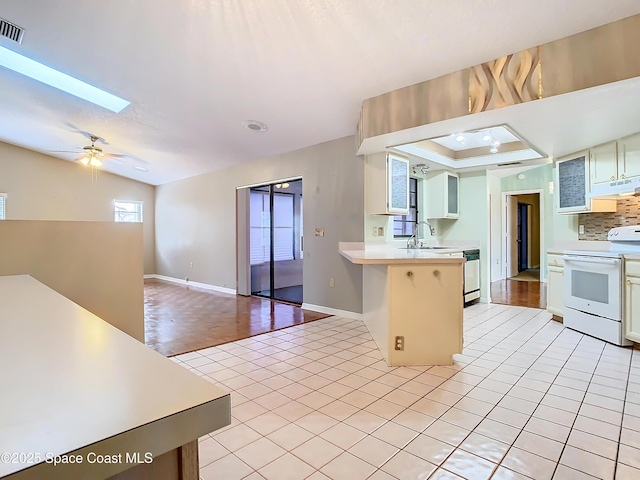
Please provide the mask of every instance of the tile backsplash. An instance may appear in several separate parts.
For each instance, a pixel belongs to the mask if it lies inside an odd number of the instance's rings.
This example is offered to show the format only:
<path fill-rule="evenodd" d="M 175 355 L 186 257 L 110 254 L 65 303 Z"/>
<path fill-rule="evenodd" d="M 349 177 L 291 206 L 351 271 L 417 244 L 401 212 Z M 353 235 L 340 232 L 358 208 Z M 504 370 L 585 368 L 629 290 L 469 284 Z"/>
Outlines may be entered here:
<path fill-rule="evenodd" d="M 640 225 L 640 197 L 630 197 L 617 201 L 617 207 L 616 212 L 581 214 L 579 216 L 579 224 L 584 226 L 584 234 L 579 234 L 579 240 L 607 240 L 607 234 L 610 229 L 614 227 L 633 225 Z"/>

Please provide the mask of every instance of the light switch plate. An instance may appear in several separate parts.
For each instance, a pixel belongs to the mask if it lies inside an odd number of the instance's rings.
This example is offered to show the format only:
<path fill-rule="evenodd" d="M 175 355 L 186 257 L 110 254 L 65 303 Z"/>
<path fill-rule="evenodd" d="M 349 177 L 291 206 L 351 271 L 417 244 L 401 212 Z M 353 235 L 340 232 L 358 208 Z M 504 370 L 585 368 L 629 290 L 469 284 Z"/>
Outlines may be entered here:
<path fill-rule="evenodd" d="M 322 228 L 316 228 L 315 231 L 315 236 L 322 237 L 324 237 L 324 229 Z"/>
<path fill-rule="evenodd" d="M 584 234 L 585 232 L 585 226 L 583 225 L 579 225 L 579 234 Z"/>

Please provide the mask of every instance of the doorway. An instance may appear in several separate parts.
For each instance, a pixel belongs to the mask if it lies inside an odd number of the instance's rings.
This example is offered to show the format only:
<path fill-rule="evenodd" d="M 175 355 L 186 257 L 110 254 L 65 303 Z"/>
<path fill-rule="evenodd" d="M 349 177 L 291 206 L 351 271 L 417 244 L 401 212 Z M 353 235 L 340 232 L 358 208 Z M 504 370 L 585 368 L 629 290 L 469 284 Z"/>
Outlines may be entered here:
<path fill-rule="evenodd" d="M 303 216 L 302 179 L 296 179 L 283 182 L 251 187 L 249 194 L 249 245 L 251 294 L 276 300 L 302 305 L 303 299 Z"/>
<path fill-rule="evenodd" d="M 517 226 L 518 272 L 526 271 L 529 267 L 529 258 L 528 254 L 529 236 L 529 227 L 528 223 L 529 215 L 529 210 L 533 205 L 518 201 L 517 208 Z"/>
<path fill-rule="evenodd" d="M 541 276 L 541 261 L 544 257 L 544 226 L 542 213 L 544 209 L 544 200 L 541 189 L 527 191 L 503 192 L 502 213 L 502 247 L 500 279 L 491 283 L 491 298 L 493 303 L 527 306 L 537 308 L 546 308 L 546 292 L 544 280 Z"/>

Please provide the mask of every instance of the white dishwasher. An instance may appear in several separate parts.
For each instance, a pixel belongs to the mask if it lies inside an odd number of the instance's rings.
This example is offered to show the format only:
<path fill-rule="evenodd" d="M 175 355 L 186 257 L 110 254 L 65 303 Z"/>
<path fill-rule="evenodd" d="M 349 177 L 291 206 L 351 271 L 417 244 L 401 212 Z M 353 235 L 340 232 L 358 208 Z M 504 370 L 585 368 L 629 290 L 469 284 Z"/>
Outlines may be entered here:
<path fill-rule="evenodd" d="M 467 261 L 463 264 L 464 274 L 464 285 L 463 289 L 464 305 L 467 306 L 476 300 L 480 298 L 480 249 L 464 250 L 463 255 Z"/>

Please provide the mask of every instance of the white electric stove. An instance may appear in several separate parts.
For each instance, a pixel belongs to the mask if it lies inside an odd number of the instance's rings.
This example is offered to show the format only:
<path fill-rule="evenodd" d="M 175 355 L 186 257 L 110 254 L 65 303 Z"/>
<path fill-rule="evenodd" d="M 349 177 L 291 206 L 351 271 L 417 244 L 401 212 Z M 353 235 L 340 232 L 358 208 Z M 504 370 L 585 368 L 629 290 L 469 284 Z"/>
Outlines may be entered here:
<path fill-rule="evenodd" d="M 564 251 L 565 308 L 563 321 L 565 326 L 620 346 L 633 345 L 624 336 L 624 290 L 623 286 L 625 254 L 640 254 L 640 226 L 615 227 L 608 232 L 609 250 L 601 251 L 588 251 L 578 250 Z"/>

